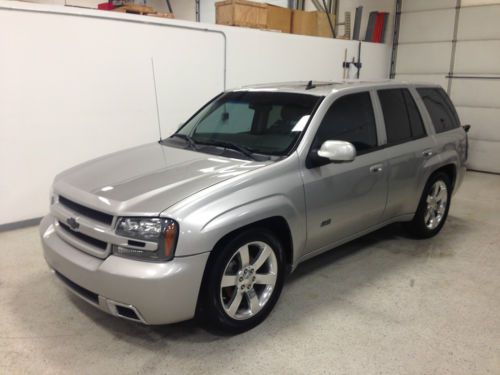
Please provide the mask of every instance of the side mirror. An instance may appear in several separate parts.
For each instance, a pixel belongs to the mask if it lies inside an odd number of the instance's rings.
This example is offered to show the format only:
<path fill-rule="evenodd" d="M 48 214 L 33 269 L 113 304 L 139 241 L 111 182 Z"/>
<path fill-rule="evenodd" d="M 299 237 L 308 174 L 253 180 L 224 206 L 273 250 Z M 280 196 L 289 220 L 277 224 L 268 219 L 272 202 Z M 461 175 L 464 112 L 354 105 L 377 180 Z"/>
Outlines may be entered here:
<path fill-rule="evenodd" d="M 332 141 L 325 141 L 321 146 L 317 153 L 319 157 L 325 158 L 333 162 L 349 162 L 354 160 L 356 156 L 356 150 L 353 144 L 349 142 L 343 141 L 330 140 Z"/>
<path fill-rule="evenodd" d="M 325 141 L 321 146 L 319 150 L 313 149 L 306 160 L 306 168 L 312 168 L 328 164 L 332 162 L 349 162 L 354 160 L 356 156 L 356 150 L 353 144 L 343 141 L 332 140 L 328 141 Z"/>

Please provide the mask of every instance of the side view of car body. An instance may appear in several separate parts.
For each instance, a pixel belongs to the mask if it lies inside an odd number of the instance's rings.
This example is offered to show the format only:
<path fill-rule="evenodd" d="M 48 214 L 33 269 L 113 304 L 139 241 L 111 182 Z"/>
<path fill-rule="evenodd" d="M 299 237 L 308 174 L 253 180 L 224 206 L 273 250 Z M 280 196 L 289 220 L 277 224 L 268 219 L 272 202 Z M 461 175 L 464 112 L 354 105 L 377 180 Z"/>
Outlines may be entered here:
<path fill-rule="evenodd" d="M 403 222 L 414 236 L 425 238 L 437 234 L 445 223 L 453 192 L 459 187 L 464 176 L 467 153 L 467 135 L 447 94 L 437 85 L 410 84 L 387 81 L 379 83 L 287 83 L 247 87 L 222 93 L 207 104 L 169 138 L 95 159 L 61 173 L 54 181 L 50 212 L 42 221 L 40 229 L 46 262 L 57 276 L 70 290 L 88 302 L 113 315 L 147 324 L 167 324 L 197 317 L 215 328 L 235 333 L 250 329 L 265 319 L 279 298 L 285 275 L 305 260 L 391 223 Z"/>

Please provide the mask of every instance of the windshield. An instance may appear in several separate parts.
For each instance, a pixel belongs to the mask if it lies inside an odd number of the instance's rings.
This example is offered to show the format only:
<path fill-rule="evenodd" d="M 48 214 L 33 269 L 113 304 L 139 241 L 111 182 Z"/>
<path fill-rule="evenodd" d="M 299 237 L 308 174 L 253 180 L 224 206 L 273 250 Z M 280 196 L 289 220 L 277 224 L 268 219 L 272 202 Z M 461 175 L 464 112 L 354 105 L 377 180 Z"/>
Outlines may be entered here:
<path fill-rule="evenodd" d="M 289 153 L 302 133 L 317 102 L 322 99 L 316 96 L 300 94 L 256 91 L 237 91 L 224 94 L 205 107 L 185 124 L 173 138 L 185 138 L 187 145 L 209 145 L 230 148 L 244 154 L 254 153 L 269 155 L 285 155 Z"/>

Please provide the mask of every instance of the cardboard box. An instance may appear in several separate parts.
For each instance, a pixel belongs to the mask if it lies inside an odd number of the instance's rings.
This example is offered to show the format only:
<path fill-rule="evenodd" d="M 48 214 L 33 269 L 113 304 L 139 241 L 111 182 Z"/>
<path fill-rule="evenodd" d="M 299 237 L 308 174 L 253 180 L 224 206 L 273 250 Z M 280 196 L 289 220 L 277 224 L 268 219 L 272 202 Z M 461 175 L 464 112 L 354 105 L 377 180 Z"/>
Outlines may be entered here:
<path fill-rule="evenodd" d="M 164 18 L 175 19 L 175 17 L 173 13 L 165 12 L 157 12 L 155 13 L 150 13 L 146 15 L 150 16 Z"/>
<path fill-rule="evenodd" d="M 286 33 L 291 33 L 292 10 L 288 8 L 281 7 L 270 4 L 266 4 L 267 8 L 267 13 L 266 28 L 272 30 L 277 30 Z"/>
<path fill-rule="evenodd" d="M 154 8 L 148 6 L 135 4 L 125 4 L 125 5 L 113 9 L 113 11 L 118 12 L 135 14 L 146 15 L 157 12 Z"/>
<path fill-rule="evenodd" d="M 332 38 L 332 34 L 327 14 L 323 12 L 314 11 L 310 12 L 308 11 L 294 10 L 292 14 L 292 33 L 295 34 L 316 36 L 320 36 Z M 330 19 L 332 20 L 332 24 L 335 26 L 334 15 L 330 14 Z"/>
<path fill-rule="evenodd" d="M 242 26 L 254 28 L 266 28 L 267 18 L 267 7 L 265 4 L 242 0 L 227 0 L 227 1 L 216 2 L 216 23 L 221 25 Z"/>

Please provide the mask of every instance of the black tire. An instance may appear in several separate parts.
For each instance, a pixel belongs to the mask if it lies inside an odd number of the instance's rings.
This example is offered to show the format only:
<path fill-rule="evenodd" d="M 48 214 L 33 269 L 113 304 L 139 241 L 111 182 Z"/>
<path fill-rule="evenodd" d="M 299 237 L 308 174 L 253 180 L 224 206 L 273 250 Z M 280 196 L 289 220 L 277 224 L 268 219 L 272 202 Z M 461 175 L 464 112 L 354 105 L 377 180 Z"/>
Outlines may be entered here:
<path fill-rule="evenodd" d="M 200 294 L 197 317 L 206 329 L 219 333 L 238 334 L 253 328 L 259 324 L 269 315 L 279 298 L 283 285 L 285 273 L 284 254 L 282 245 L 275 235 L 265 228 L 253 228 L 243 231 L 226 241 L 222 245 L 215 249 L 207 264 Z M 277 265 L 276 280 L 270 296 L 261 309 L 254 315 L 241 320 L 232 318 L 224 308 L 222 298 L 227 289 L 221 290 L 222 278 L 228 264 L 236 259 L 238 250 L 248 244 L 255 242 L 265 243 L 273 251 Z M 248 308 L 251 312 L 248 295 L 252 289 L 242 293 L 244 300 L 243 305 L 248 302 Z M 230 293 L 240 293 L 239 286 L 227 287 Z M 250 264 L 256 259 L 252 257 L 253 245 L 250 245 Z M 255 291 L 260 286 L 256 284 Z M 260 252 L 259 247 L 254 250 Z M 258 270 L 254 270 L 256 277 Z"/>
<path fill-rule="evenodd" d="M 436 172 L 430 177 L 425 186 L 415 215 L 412 221 L 405 224 L 406 229 L 416 238 L 429 238 L 434 236 L 440 232 L 446 221 L 451 201 L 451 192 L 452 188 L 449 176 L 443 172 Z M 427 199 L 431 193 L 434 185 L 440 181 L 446 186 L 446 195 L 447 199 L 446 206 L 438 225 L 434 228 L 430 228 L 426 223 L 426 218 L 428 206 Z"/>

